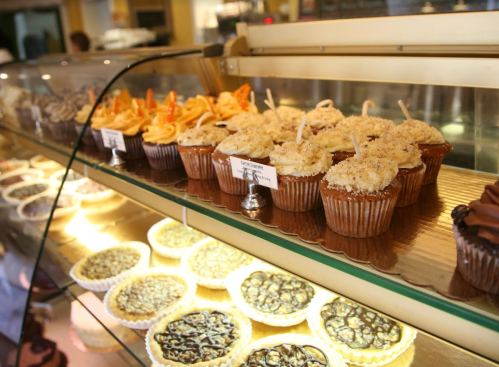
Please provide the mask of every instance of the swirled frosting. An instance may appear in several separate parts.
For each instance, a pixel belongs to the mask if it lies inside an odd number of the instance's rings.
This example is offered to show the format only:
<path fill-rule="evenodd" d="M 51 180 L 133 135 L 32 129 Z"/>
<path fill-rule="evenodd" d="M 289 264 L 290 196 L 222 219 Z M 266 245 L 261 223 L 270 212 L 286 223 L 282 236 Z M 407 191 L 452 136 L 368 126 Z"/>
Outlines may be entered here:
<path fill-rule="evenodd" d="M 257 128 L 262 126 L 266 123 L 266 119 L 262 115 L 257 113 L 253 114 L 249 112 L 242 112 L 244 113 L 237 114 L 231 117 L 228 121 L 236 125 L 243 130 L 250 128 Z M 234 131 L 238 129 L 234 126 L 229 124 L 226 128 L 229 130 Z"/>
<path fill-rule="evenodd" d="M 488 240 L 494 244 L 499 245 L 499 181 L 498 181 L 491 185 L 486 185 L 483 193 L 480 199 L 470 203 L 468 207 L 469 212 L 467 216 L 464 220 L 468 226 L 478 226 L 478 236 Z"/>
<path fill-rule="evenodd" d="M 276 168 L 277 174 L 282 175 L 289 175 L 301 177 L 310 176 L 314 176 L 320 173 L 327 171 L 332 164 L 332 159 L 331 155 L 326 149 L 315 143 L 307 141 L 303 141 L 299 144 L 292 142 L 285 142 L 280 146 L 276 146 L 274 150 L 270 154 L 270 164 Z"/>
<path fill-rule="evenodd" d="M 337 127 L 339 127 L 349 131 L 356 131 L 367 134 L 368 136 L 372 136 L 379 137 L 383 134 L 386 129 L 387 124 L 389 120 L 377 117 L 371 116 L 351 116 L 337 123 Z"/>
<path fill-rule="evenodd" d="M 62 102 L 53 102 L 46 107 L 44 111 L 48 116 L 48 120 L 52 123 L 60 123 L 70 121 L 74 119 L 76 115 L 76 111 L 75 107 L 71 104 Z"/>
<path fill-rule="evenodd" d="M 310 127 L 319 128 L 321 129 L 330 126 L 334 126 L 338 123 L 345 118 L 341 111 L 333 107 L 320 107 L 315 109 L 308 112 L 307 115 Z"/>
<path fill-rule="evenodd" d="M 147 126 L 147 130 L 142 136 L 145 142 L 155 144 L 168 144 L 176 142 L 178 137 L 180 133 L 186 130 L 186 126 L 181 122 L 175 122 L 170 123 L 166 123 L 161 125 L 151 125 Z"/>
<path fill-rule="evenodd" d="M 423 121 L 417 120 L 413 120 L 413 123 L 411 124 L 407 121 L 405 121 L 400 125 L 395 126 L 391 131 L 390 134 L 393 134 L 395 138 L 404 139 L 408 140 L 415 143 L 422 144 L 441 144 L 445 143 L 445 139 L 441 133 L 434 127 L 430 125 Z"/>
<path fill-rule="evenodd" d="M 122 131 L 123 135 L 133 136 L 146 129 L 147 126 L 150 125 L 151 121 L 150 117 L 146 114 L 139 116 L 130 109 L 126 111 L 117 115 L 113 122 L 106 126 L 102 126 L 110 129 Z"/>
<path fill-rule="evenodd" d="M 216 146 L 229 135 L 228 130 L 214 126 L 203 126 L 199 129 L 195 128 L 188 129 L 179 135 L 177 139 L 178 144 L 184 146 L 196 146 L 209 145 Z"/>
<path fill-rule="evenodd" d="M 366 133 L 355 131 L 350 132 L 344 129 L 336 128 L 332 128 L 319 131 L 316 135 L 311 137 L 310 140 L 322 146 L 327 150 L 332 153 L 337 152 L 354 152 L 355 150 L 354 145 L 350 137 L 353 133 L 356 139 L 358 144 L 368 141 L 369 137 Z"/>
<path fill-rule="evenodd" d="M 398 165 L 394 162 L 387 158 L 367 157 L 362 158 L 359 162 L 356 158 L 352 157 L 340 162 L 329 169 L 325 177 L 328 183 L 328 188 L 339 188 L 344 189 L 349 192 L 356 191 L 364 191 L 373 192 L 384 189 L 394 180 L 398 172 Z"/>
<path fill-rule="evenodd" d="M 384 158 L 387 158 L 397 163 L 399 168 L 413 168 L 422 164 L 421 153 L 416 145 L 405 140 L 393 140 L 385 141 L 382 139 L 378 139 L 373 141 L 363 143 L 360 147 L 362 154 L 369 156 Z"/>
<path fill-rule="evenodd" d="M 91 118 L 91 128 L 94 130 L 99 130 L 103 127 L 106 128 L 111 125 L 114 121 L 116 117 L 116 115 L 111 114 L 106 108 L 102 108 L 99 110 L 94 112 L 94 114 Z"/>
<path fill-rule="evenodd" d="M 284 106 L 280 106 L 276 108 L 276 109 L 282 121 L 292 120 L 291 121 L 299 124 L 299 123 L 303 118 L 305 116 L 305 112 L 299 109 L 294 107 Z M 277 118 L 272 110 L 267 110 L 262 113 L 263 117 L 272 122 L 274 121 L 278 121 Z"/>
<path fill-rule="evenodd" d="M 273 151 L 274 147 L 271 137 L 256 129 L 247 129 L 230 136 L 225 139 L 217 146 L 216 150 L 228 155 L 243 155 L 252 158 L 257 158 L 259 159 L 268 157 L 271 152 Z"/>
<path fill-rule="evenodd" d="M 264 127 L 264 131 L 271 136 L 272 140 L 277 143 L 281 143 L 289 141 L 295 141 L 297 137 L 298 130 L 301 120 L 287 119 L 282 121 L 282 123 L 275 119 L 266 125 Z M 310 138 L 313 134 L 311 129 L 307 122 L 303 129 L 302 134 L 302 138 L 306 139 Z"/>
<path fill-rule="evenodd" d="M 85 104 L 82 109 L 77 112 L 75 118 L 74 118 L 76 122 L 81 124 L 85 123 L 93 107 L 91 104 Z"/>

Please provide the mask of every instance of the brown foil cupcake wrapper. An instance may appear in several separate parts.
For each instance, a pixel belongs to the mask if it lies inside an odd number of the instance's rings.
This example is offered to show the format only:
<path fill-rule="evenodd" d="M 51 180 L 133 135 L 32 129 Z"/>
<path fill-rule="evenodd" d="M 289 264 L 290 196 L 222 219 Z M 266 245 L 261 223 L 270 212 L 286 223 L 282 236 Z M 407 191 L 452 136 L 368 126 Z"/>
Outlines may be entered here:
<path fill-rule="evenodd" d="M 333 152 L 332 155 L 333 165 L 337 164 L 342 161 L 352 157 L 355 155 L 355 152 Z"/>
<path fill-rule="evenodd" d="M 213 160 L 213 164 L 216 172 L 220 188 L 224 192 L 228 194 L 235 195 L 245 195 L 249 193 L 248 183 L 244 180 L 232 177 L 232 170 L 230 164 L 223 164 Z"/>
<path fill-rule="evenodd" d="M 112 150 L 104 146 L 104 144 L 101 132 L 100 130 L 96 130 L 90 129 L 95 142 L 95 143 L 100 151 L 108 151 Z"/>
<path fill-rule="evenodd" d="M 317 179 L 313 181 L 310 181 L 310 177 L 303 177 L 301 181 L 299 177 L 294 177 L 290 180 L 287 180 L 286 177 L 278 176 L 279 184 L 279 190 L 272 189 L 271 193 L 274 205 L 283 210 L 295 212 L 304 212 L 318 208 L 322 206 L 322 200 L 320 194 L 320 181 L 325 174 L 320 175 L 317 175 Z"/>
<path fill-rule="evenodd" d="M 354 201 L 347 198 L 343 199 L 332 196 L 324 195 L 321 191 L 326 217 L 327 225 L 335 232 L 348 237 L 362 238 L 376 236 L 386 231 L 389 227 L 397 199 L 397 195 L 389 196 L 385 198 L 380 198 L 376 200 L 362 200 Z"/>
<path fill-rule="evenodd" d="M 132 136 L 123 136 L 126 148 L 126 152 L 118 151 L 119 156 L 125 159 L 139 159 L 145 157 L 145 153 L 142 144 L 143 139 L 142 137 L 142 133 Z"/>
<path fill-rule="evenodd" d="M 42 124 L 42 127 L 45 127 L 51 137 L 56 140 L 68 140 L 74 137 L 75 133 L 75 126 L 74 128 L 75 122 L 71 121 L 56 123 L 51 123 L 47 121 Z"/>
<path fill-rule="evenodd" d="M 473 286 L 485 292 L 497 295 L 499 294 L 499 282 L 497 281 L 499 272 L 499 255 L 496 254 L 495 256 L 479 246 L 471 243 L 461 235 L 457 226 L 453 224 L 453 229 L 457 246 L 457 268 L 465 280 Z"/>
<path fill-rule="evenodd" d="M 176 143 L 168 144 L 164 144 L 154 145 L 144 142 L 141 146 L 147 157 L 148 161 L 152 168 L 159 170 L 171 170 L 176 169 L 182 167 L 182 161 L 178 152 L 177 145 Z"/>
<path fill-rule="evenodd" d="M 396 207 L 403 207 L 411 205 L 417 202 L 425 173 L 426 169 L 426 166 L 423 162 L 423 168 L 419 170 L 412 172 L 408 174 L 397 174 L 396 178 L 400 182 L 401 186 L 401 190 L 397 198 Z"/>
<path fill-rule="evenodd" d="M 87 127 L 84 134 L 83 135 L 82 140 L 84 144 L 89 145 L 96 145 L 95 139 L 94 139 L 91 128 Z M 83 129 L 84 125 L 85 124 L 75 123 L 75 130 L 78 136 L 79 135 L 80 135 Z"/>
<path fill-rule="evenodd" d="M 207 152 L 202 152 L 198 150 L 193 150 L 185 149 L 185 146 L 180 154 L 183 164 L 189 178 L 194 179 L 213 179 L 218 178 L 213 164 L 212 158 L 212 154 L 214 147 L 211 151 Z"/>
<path fill-rule="evenodd" d="M 443 160 L 446 157 L 442 155 L 443 156 L 421 156 L 422 161 L 426 164 L 426 170 L 425 174 L 423 178 L 422 185 L 427 185 L 435 183 L 437 179 Z"/>
<path fill-rule="evenodd" d="M 25 109 L 16 109 L 16 113 L 18 118 L 19 124 L 24 128 L 30 130 L 28 131 L 33 131 L 36 127 L 36 123 L 33 119 L 32 117 L 31 110 Z"/>

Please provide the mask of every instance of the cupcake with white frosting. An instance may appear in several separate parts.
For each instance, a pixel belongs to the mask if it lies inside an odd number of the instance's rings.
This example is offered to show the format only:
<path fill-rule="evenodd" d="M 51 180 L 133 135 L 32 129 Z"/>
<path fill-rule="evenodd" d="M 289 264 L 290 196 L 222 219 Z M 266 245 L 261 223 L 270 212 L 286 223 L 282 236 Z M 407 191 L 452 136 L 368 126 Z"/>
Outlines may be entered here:
<path fill-rule="evenodd" d="M 328 128 L 333 127 L 345 118 L 341 111 L 333 107 L 333 101 L 329 99 L 319 102 L 314 110 L 309 111 L 306 115 L 309 121 L 309 125 L 310 125 L 313 132 L 315 134 L 324 129 Z"/>
<path fill-rule="evenodd" d="M 71 139 L 74 135 L 74 128 L 76 112 L 76 108 L 72 104 L 64 102 L 53 102 L 44 109 L 47 118 L 43 120 L 43 125 L 54 139 L 59 140 Z"/>
<path fill-rule="evenodd" d="M 351 133 L 355 136 L 357 142 L 360 144 L 369 140 L 369 138 L 367 134 L 360 132 L 350 132 L 342 128 L 332 128 L 321 130 L 315 135 L 310 138 L 310 140 L 324 147 L 332 155 L 333 164 L 336 164 L 355 155 L 355 147 L 350 137 Z"/>

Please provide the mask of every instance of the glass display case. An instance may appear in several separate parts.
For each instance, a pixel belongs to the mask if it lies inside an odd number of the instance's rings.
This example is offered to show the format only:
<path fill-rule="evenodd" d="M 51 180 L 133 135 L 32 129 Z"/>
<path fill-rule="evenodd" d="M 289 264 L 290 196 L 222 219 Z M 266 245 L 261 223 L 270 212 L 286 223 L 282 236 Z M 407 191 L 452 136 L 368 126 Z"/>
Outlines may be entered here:
<path fill-rule="evenodd" d="M 75 60 L 73 73 L 59 74 L 63 61 L 46 59 L 37 63 L 8 65 L 1 68 L 0 91 L 3 115 L 1 132 L 22 152 L 33 151 L 66 166 L 63 177 L 69 190 L 72 181 L 91 179 L 119 193 L 101 202 L 82 203 L 80 209 L 66 217 L 54 218 L 46 228 L 38 227 L 29 232 L 29 237 L 41 239 L 39 267 L 72 304 L 89 311 L 91 316 L 118 343 L 119 357 L 131 365 L 149 366 L 151 362 L 145 346 L 148 337 L 136 329 L 132 334 L 119 332 L 103 310 L 104 292 L 86 290 L 70 276 L 71 269 L 78 261 L 95 252 L 123 242 L 138 241 L 152 245 L 151 267 L 182 268 L 180 260 L 161 256 L 147 235 L 151 227 L 166 216 L 306 280 L 319 290 L 325 289 L 394 319 L 418 332 L 414 345 L 388 365 L 488 366 L 499 360 L 495 346 L 499 338 L 499 316 L 497 295 L 486 294 L 466 283 L 456 269 L 456 249 L 450 213 L 455 206 L 468 203 L 481 195 L 484 185 L 497 181 L 497 124 L 494 119 L 499 82 L 494 72 L 499 66 L 495 58 L 479 56 L 488 47 L 465 54 L 466 47 L 447 57 L 428 55 L 430 48 L 404 56 L 335 54 L 336 45 L 324 43 L 325 55 L 310 52 L 311 45 L 281 43 L 278 50 L 267 42 L 258 28 L 239 26 L 239 37 L 227 43 L 222 56 L 203 54 L 203 50 L 171 52 L 132 63 L 122 55 L 114 56 L 126 67 L 99 84 L 100 72 L 111 56 L 93 56 L 87 60 Z M 398 99 L 407 100 L 412 116 L 436 125 L 454 146 L 454 152 L 447 157 L 436 184 L 423 186 L 418 203 L 405 208 L 397 208 L 389 230 L 380 236 L 364 239 L 347 238 L 336 234 L 327 227 L 323 209 L 302 213 L 285 212 L 272 205 L 269 189 L 260 190 L 269 203 L 260 210 L 246 210 L 241 207 L 242 196 L 224 194 L 220 189 L 217 180 L 190 180 L 183 168 L 155 169 L 144 155 L 134 157 L 93 141 L 96 125 L 88 112 L 80 133 L 62 137 L 45 126 L 51 110 L 28 107 L 35 112 L 24 119 L 20 101 L 23 95 L 48 96 L 62 95 L 61 101 L 71 100 L 78 93 L 86 98 L 88 88 L 94 89 L 95 104 L 86 102 L 95 117 L 107 109 L 117 108 L 129 97 L 134 115 L 164 108 L 167 112 L 175 91 L 179 110 L 195 102 L 204 106 L 189 123 L 194 124 L 205 111 L 218 106 L 215 97 L 226 91 L 233 91 L 248 82 L 255 93 L 257 106 L 262 112 L 266 88 L 271 88 L 277 104 L 311 109 L 321 100 L 331 98 L 344 115 L 359 114 L 363 100 L 372 99 L 377 104 L 372 114 L 401 122 L 404 114 L 396 108 Z M 278 327 L 251 320 L 254 340 L 279 333 L 313 334 L 313 329 L 303 320 L 294 326 Z M 195 300 L 230 301 L 232 296 L 225 290 L 214 291 L 198 285 Z M 49 302 L 61 312 L 74 341 L 74 325 L 70 328 L 69 304 L 56 297 Z M 284 31 L 291 32 L 289 24 L 266 29 L 268 39 L 274 39 Z M 470 68 L 481 71 L 471 76 L 464 71 Z M 124 134 L 125 145 L 136 136 Z M 335 22 L 322 22 L 324 27 L 337 26 Z M 80 344 L 80 351 L 96 352 Z M 115 166 L 117 155 L 125 160 Z M 146 97 L 150 88 L 154 98 Z M 132 144 L 127 154 L 135 152 Z"/>

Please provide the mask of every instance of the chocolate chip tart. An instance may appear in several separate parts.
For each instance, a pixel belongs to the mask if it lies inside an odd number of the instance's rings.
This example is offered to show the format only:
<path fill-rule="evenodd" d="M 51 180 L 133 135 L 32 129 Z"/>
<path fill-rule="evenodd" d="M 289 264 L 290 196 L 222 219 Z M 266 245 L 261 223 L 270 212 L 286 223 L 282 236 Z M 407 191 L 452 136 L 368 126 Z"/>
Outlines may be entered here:
<path fill-rule="evenodd" d="M 308 306 L 319 291 L 317 287 L 289 273 L 267 264 L 259 263 L 243 267 L 229 274 L 226 280 L 226 286 L 233 300 L 241 311 L 253 320 L 269 325 L 282 327 L 296 325 L 300 323 L 306 318 Z"/>
<path fill-rule="evenodd" d="M 406 351 L 416 338 L 417 332 L 411 328 L 368 309 L 352 301 L 329 292 L 324 292 L 315 299 L 309 309 L 307 320 L 313 334 L 339 353 L 351 364 L 369 367 L 375 367 L 384 365 L 393 361 L 400 355 Z"/>
<path fill-rule="evenodd" d="M 269 365 L 268 360 L 272 359 L 272 365 L 282 367 L 294 367 L 298 366 L 315 367 L 347 367 L 347 366 L 342 356 L 319 340 L 310 336 L 298 334 L 278 334 L 255 341 L 242 352 L 233 366 L 243 367 L 264 366 Z"/>
<path fill-rule="evenodd" d="M 243 266 L 249 265 L 256 260 L 250 255 L 222 242 L 208 238 L 196 244 L 188 249 L 182 258 L 180 266 L 182 270 L 193 277 L 198 285 L 213 289 L 225 289 L 225 281 L 228 275 L 233 271 Z"/>
<path fill-rule="evenodd" d="M 176 270 L 164 267 L 147 269 L 129 274 L 128 276 L 109 290 L 104 299 L 105 310 L 112 317 L 127 327 L 135 329 L 148 329 L 158 318 L 169 314 L 179 309 L 183 309 L 192 303 L 196 289 L 196 283 L 188 276 L 182 274 Z"/>
<path fill-rule="evenodd" d="M 239 310 L 235 307 L 227 304 L 207 302 L 198 302 L 196 306 L 179 310 L 158 320 L 149 330 L 146 336 L 146 347 L 149 357 L 157 367 L 230 367 L 243 349 L 249 344 L 252 329 L 250 320 Z"/>
<path fill-rule="evenodd" d="M 127 275 L 135 271 L 149 267 L 150 253 L 150 247 L 143 243 L 135 241 L 131 241 L 93 253 L 77 262 L 71 269 L 69 274 L 80 286 L 86 289 L 99 292 L 105 292 L 114 285 L 125 279 Z"/>

